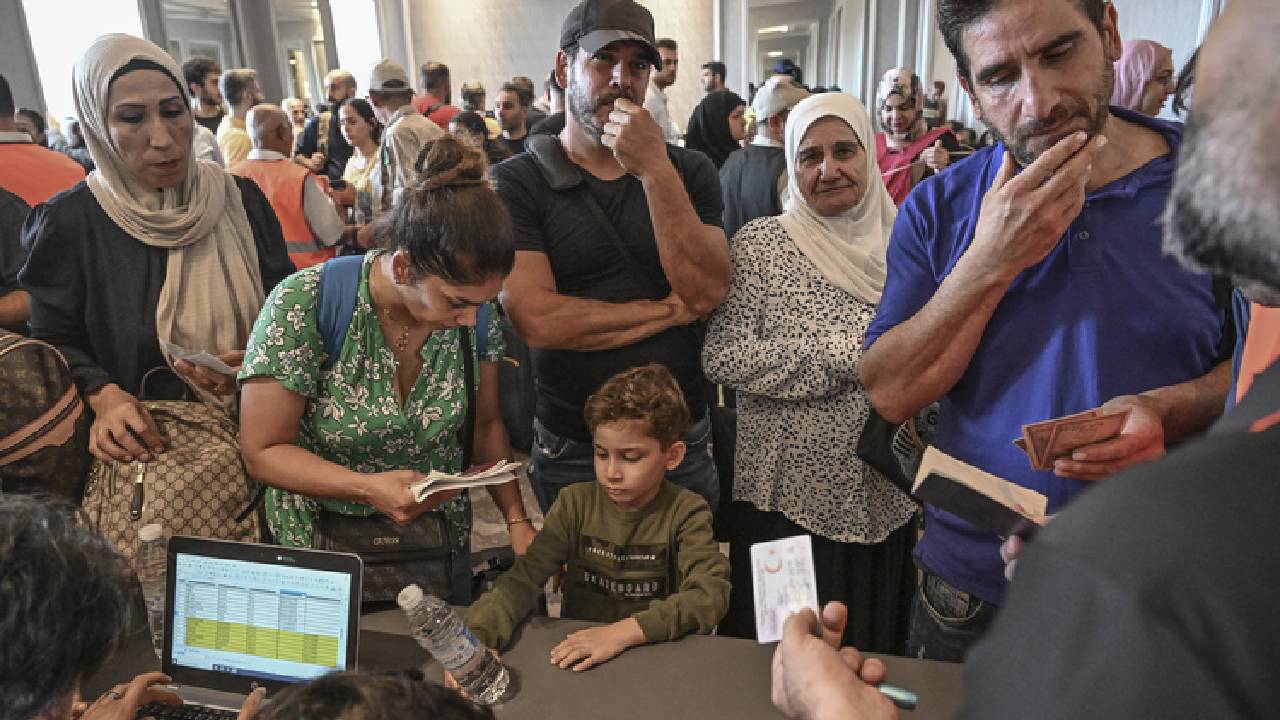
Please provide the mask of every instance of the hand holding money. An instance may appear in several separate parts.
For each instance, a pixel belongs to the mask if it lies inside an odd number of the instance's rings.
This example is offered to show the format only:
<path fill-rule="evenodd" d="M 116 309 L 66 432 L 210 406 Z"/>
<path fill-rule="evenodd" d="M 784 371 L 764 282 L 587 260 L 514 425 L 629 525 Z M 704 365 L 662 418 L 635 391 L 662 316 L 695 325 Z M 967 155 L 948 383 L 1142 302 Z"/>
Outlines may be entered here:
<path fill-rule="evenodd" d="M 1104 404 L 1101 409 L 1106 414 L 1128 412 L 1125 422 L 1115 437 L 1079 447 L 1066 457 L 1057 460 L 1053 469 L 1059 476 L 1083 480 L 1100 480 L 1126 468 L 1158 458 L 1165 454 L 1165 436 L 1162 412 L 1155 402 L 1143 396 L 1129 395 L 1118 397 Z"/>
<path fill-rule="evenodd" d="M 1023 436 L 1014 441 L 1028 456 L 1034 468 L 1053 471 L 1062 477 L 1084 480 L 1099 480 L 1120 470 L 1164 455 L 1164 434 L 1161 412 L 1151 400 L 1141 396 L 1120 396 L 1094 410 L 1030 424 L 1023 427 Z"/>

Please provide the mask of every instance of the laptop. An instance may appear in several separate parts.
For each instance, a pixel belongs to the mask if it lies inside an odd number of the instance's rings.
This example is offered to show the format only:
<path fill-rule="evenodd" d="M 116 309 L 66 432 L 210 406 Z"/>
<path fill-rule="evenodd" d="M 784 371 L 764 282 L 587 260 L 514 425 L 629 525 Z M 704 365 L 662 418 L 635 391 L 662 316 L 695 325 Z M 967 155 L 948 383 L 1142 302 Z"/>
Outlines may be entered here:
<path fill-rule="evenodd" d="M 172 678 L 175 691 L 188 704 L 236 712 L 248 694 L 263 685 L 269 696 L 288 685 L 309 680 L 331 672 L 356 669 L 359 633 L 362 563 L 357 555 L 305 549 L 176 536 L 168 544 L 163 671 Z"/>

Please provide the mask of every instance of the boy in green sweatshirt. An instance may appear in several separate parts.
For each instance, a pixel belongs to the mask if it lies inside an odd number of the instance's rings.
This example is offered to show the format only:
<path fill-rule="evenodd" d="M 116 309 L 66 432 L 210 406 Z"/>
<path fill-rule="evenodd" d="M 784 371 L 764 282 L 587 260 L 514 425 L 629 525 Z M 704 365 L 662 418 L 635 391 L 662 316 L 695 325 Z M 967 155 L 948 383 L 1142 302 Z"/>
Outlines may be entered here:
<path fill-rule="evenodd" d="M 729 590 L 729 565 L 713 537 L 711 512 L 702 497 L 667 481 L 664 474 L 680 465 L 686 450 L 682 439 L 691 418 L 677 382 L 665 367 L 655 364 L 622 372 L 606 382 L 586 403 L 585 416 L 594 441 L 596 483 L 581 483 L 562 490 L 545 518 L 544 526 L 527 551 L 467 612 L 467 621 L 477 638 L 491 648 L 504 648 L 515 629 L 533 607 L 547 580 L 567 562 L 562 617 L 610 623 L 572 633 L 552 650 L 551 661 L 561 667 L 581 671 L 607 661 L 634 645 L 678 639 L 691 632 L 709 634 L 726 613 Z"/>

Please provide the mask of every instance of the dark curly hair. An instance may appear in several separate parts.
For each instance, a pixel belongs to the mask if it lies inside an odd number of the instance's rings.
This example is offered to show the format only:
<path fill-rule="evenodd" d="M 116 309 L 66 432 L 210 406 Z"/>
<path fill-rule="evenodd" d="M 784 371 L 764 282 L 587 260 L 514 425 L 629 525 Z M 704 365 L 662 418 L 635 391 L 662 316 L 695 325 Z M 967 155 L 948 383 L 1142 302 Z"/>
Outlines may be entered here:
<path fill-rule="evenodd" d="M 1002 0 L 939 0 L 938 9 L 938 26 L 946 44 L 956 62 L 958 75 L 971 83 L 973 81 L 969 59 L 963 47 L 963 32 L 971 25 L 980 20 L 993 10 Z M 1105 6 L 1109 0 L 1075 0 L 1085 14 L 1096 28 L 1101 31 L 1105 14 Z"/>
<path fill-rule="evenodd" d="M 67 703 L 83 679 L 97 671 L 122 643 L 139 620 L 135 610 L 134 584 L 128 564 L 103 537 L 77 524 L 74 507 L 55 499 L 0 493 L 0 636 L 4 641 L 0 651 L 0 718 L 24 720 L 49 714 L 59 703 Z"/>
<path fill-rule="evenodd" d="M 437 720 L 493 720 L 492 711 L 468 701 L 456 692 L 426 681 L 419 671 L 405 671 L 379 674 L 334 673 L 307 683 L 289 686 L 278 694 L 260 715 L 260 720 L 314 720 L 320 718 L 327 720 L 399 720 L 410 718 Z"/>
<path fill-rule="evenodd" d="M 586 402 L 584 412 L 587 425 L 593 435 L 597 427 L 619 421 L 634 420 L 644 421 L 648 425 L 649 435 L 657 440 L 664 450 L 683 438 L 690 424 L 690 412 L 678 383 L 666 367 L 656 363 L 624 371 L 607 380 Z"/>
<path fill-rule="evenodd" d="M 487 179 L 487 161 L 482 153 L 448 135 L 426 143 L 416 161 L 417 181 L 404 190 L 387 218 L 381 222 L 378 234 L 382 245 L 392 250 L 406 250 L 417 275 L 432 275 L 452 284 L 471 285 L 508 275 L 514 264 L 514 237 L 511 221 L 505 204 Z"/>

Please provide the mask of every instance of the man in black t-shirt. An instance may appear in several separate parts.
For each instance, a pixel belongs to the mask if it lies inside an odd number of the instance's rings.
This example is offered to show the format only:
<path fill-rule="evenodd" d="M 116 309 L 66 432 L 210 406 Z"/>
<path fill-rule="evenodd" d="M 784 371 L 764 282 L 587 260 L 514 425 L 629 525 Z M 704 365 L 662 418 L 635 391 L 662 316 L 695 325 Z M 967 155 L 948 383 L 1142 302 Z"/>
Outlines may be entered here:
<path fill-rule="evenodd" d="M 183 62 L 182 71 L 191 99 L 193 115 L 196 121 L 215 134 L 226 113 L 223 106 L 223 100 L 219 86 L 222 70 L 217 62 L 208 58 L 196 57 Z"/>
<path fill-rule="evenodd" d="M 504 287 L 503 302 L 518 332 L 531 348 L 537 387 L 535 439 L 529 473 L 544 511 L 564 486 L 594 479 L 592 446 L 582 413 L 585 400 L 603 381 L 623 370 L 656 361 L 668 367 L 679 381 L 694 417 L 686 459 L 669 479 L 704 496 L 714 509 L 719 495 L 717 476 L 708 451 L 709 424 L 700 359 L 702 337 L 696 320 L 717 307 L 727 291 L 730 269 L 727 241 L 720 226 L 722 209 L 717 172 L 704 155 L 666 144 L 660 128 L 642 107 L 651 69 L 662 62 L 655 46 L 652 15 L 632 0 L 584 0 L 564 22 L 556 65 L 557 80 L 568 89 L 567 125 L 559 136 L 535 135 L 528 138 L 529 151 L 492 169 L 515 226 L 516 264 Z"/>
<path fill-rule="evenodd" d="M 533 97 L 521 87 L 507 82 L 501 88 L 498 94 L 495 108 L 498 121 L 502 129 L 502 134 L 497 140 L 504 145 L 513 156 L 525 152 L 525 141 L 529 133 L 527 121 Z"/>

